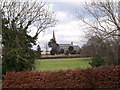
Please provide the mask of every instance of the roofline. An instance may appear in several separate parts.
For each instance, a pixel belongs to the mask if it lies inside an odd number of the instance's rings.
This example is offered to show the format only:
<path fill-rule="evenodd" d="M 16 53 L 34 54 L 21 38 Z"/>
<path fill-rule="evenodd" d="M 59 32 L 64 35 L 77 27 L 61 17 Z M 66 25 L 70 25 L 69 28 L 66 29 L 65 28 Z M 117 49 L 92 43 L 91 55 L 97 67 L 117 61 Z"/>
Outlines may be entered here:
<path fill-rule="evenodd" d="M 70 44 L 58 44 L 61 45 L 72 45 Z"/>

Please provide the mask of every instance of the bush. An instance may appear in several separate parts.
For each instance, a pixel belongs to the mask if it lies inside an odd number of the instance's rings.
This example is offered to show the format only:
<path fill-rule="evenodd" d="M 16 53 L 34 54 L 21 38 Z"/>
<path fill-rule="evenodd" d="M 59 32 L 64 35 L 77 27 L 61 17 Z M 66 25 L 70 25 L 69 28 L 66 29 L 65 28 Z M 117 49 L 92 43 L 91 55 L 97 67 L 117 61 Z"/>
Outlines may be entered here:
<path fill-rule="evenodd" d="M 78 69 L 70 70 L 72 69 L 67 70 L 51 71 L 47 71 L 33 72 L 29 71 L 25 72 L 6 72 L 8 73 L 4 76 L 5 80 L 3 82 L 2 87 L 5 88 L 120 88 L 120 81 L 119 77 L 120 71 L 120 66 L 112 66 L 108 67 L 102 66 L 103 67 L 94 68 L 82 69 Z"/>
<path fill-rule="evenodd" d="M 98 67 L 104 65 L 105 65 L 105 64 L 104 60 L 101 56 L 97 55 L 90 60 L 92 61 L 88 63 L 93 67 Z"/>
<path fill-rule="evenodd" d="M 75 50 L 70 53 L 72 54 L 77 54 L 76 50 Z"/>
<path fill-rule="evenodd" d="M 53 55 L 57 54 L 57 50 L 53 49 L 50 51 L 51 56 L 52 55 Z"/>
<path fill-rule="evenodd" d="M 64 54 L 64 49 L 61 49 L 59 53 L 62 54 Z"/>
<path fill-rule="evenodd" d="M 69 55 L 69 52 L 68 49 L 65 53 L 65 55 Z"/>
<path fill-rule="evenodd" d="M 62 56 L 64 55 L 60 56 L 52 56 L 54 57 L 49 56 L 45 57 L 41 57 L 40 59 L 55 59 L 60 58 L 58 59 L 65 58 L 80 58 L 82 56 L 78 55 L 73 55 L 75 56 L 71 55 L 73 56 L 69 55 Z"/>
<path fill-rule="evenodd" d="M 69 47 L 68 49 L 70 53 L 73 52 L 74 49 L 73 46 L 69 46 Z"/>

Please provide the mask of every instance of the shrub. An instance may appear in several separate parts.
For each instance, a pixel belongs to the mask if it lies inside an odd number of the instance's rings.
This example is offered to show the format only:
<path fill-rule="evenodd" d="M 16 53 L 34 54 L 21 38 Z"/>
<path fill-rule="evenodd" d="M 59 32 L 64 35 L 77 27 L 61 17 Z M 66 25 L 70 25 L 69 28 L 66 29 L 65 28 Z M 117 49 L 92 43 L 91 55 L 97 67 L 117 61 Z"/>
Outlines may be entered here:
<path fill-rule="evenodd" d="M 75 50 L 70 53 L 72 54 L 77 54 L 76 50 Z"/>
<path fill-rule="evenodd" d="M 72 69 L 67 70 L 51 71 L 47 71 L 33 72 L 29 71 L 25 72 L 6 72 L 8 73 L 4 76 L 5 80 L 3 82 L 2 87 L 5 88 L 120 88 L 120 81 L 119 77 L 120 71 L 120 66 L 112 66 L 108 67 L 103 66 L 96 68 L 81 69 L 77 69 L 71 70 Z"/>
<path fill-rule="evenodd" d="M 104 65 L 105 65 L 105 64 L 104 60 L 101 56 L 97 55 L 90 60 L 92 61 L 88 63 L 93 67 L 98 67 Z"/>
<path fill-rule="evenodd" d="M 68 49 L 65 53 L 65 55 L 69 55 L 69 52 Z"/>
<path fill-rule="evenodd" d="M 76 55 L 72 56 L 74 55 L 70 56 L 72 55 L 66 55 L 64 56 L 58 56 L 50 57 L 52 56 L 44 57 L 39 58 L 42 59 L 55 59 L 60 58 L 58 59 L 65 58 L 79 58 L 84 56 Z"/>
<path fill-rule="evenodd" d="M 53 49 L 50 51 L 51 56 L 52 55 L 53 55 L 57 54 L 57 50 Z"/>
<path fill-rule="evenodd" d="M 61 49 L 59 53 L 62 54 L 64 54 L 64 49 Z"/>
<path fill-rule="evenodd" d="M 74 50 L 73 46 L 69 46 L 68 50 L 70 51 L 68 52 L 72 52 Z"/>

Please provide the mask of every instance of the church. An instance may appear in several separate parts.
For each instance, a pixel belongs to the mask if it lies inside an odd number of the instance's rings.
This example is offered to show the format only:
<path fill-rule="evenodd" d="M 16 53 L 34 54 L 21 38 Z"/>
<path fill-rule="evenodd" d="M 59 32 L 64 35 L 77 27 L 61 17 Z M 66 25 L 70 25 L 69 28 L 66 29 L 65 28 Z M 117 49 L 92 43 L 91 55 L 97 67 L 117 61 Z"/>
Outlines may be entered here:
<path fill-rule="evenodd" d="M 65 53 L 71 45 L 77 53 L 78 52 L 80 51 L 80 47 L 78 45 L 74 45 L 72 41 L 70 44 L 57 44 L 57 48 L 59 52 L 62 48 L 64 51 Z M 53 30 L 53 36 L 52 40 L 54 40 L 56 42 L 55 34 Z M 52 48 L 54 48 L 55 45 L 53 44 Z"/>

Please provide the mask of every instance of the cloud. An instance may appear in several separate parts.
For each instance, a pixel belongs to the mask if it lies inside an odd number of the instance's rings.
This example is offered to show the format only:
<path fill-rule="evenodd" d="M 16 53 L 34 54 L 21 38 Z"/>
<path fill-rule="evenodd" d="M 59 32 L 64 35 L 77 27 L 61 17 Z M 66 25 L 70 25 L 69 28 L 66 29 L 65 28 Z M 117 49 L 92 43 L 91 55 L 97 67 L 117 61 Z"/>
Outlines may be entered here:
<path fill-rule="evenodd" d="M 100 2 L 98 1 L 104 2 L 108 2 L 108 0 L 48 0 L 48 2 L 94 2 L 92 1 L 96 2 Z M 116 1 L 119 2 L 119 0 L 118 0 L 111 0 L 109 1 L 116 2 Z M 42 0 L 45 1 L 47 0 Z"/>
<path fill-rule="evenodd" d="M 55 13 L 56 15 L 57 20 L 62 21 L 66 19 L 68 15 L 66 14 L 68 13 L 60 11 Z"/>
<path fill-rule="evenodd" d="M 88 0 L 48 0 L 48 2 L 83 2 L 88 1 Z M 44 1 L 45 0 L 43 0 L 43 1 Z M 92 0 L 89 0 L 90 1 Z"/>
<path fill-rule="evenodd" d="M 54 4 L 51 3 L 47 3 L 47 5 L 46 3 L 44 7 L 46 10 L 47 11 L 50 13 L 54 11 L 53 8 L 54 10 L 53 6 L 54 8 Z"/>

